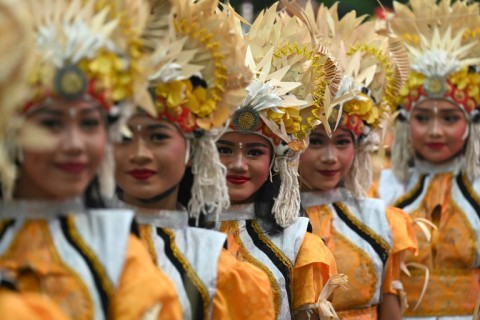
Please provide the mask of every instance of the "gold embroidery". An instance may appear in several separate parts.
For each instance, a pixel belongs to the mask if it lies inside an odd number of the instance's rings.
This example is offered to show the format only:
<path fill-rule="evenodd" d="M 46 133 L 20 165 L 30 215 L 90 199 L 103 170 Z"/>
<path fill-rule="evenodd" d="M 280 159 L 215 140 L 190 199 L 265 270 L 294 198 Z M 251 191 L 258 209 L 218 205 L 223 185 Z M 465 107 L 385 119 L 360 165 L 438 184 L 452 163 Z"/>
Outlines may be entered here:
<path fill-rule="evenodd" d="M 264 235 L 257 222 L 256 221 L 252 221 L 252 226 L 254 230 L 258 235 L 261 241 L 267 245 L 269 247 L 288 269 L 290 280 L 288 284 L 288 289 L 293 295 L 293 265 L 291 261 L 284 254 L 270 239 Z"/>
<path fill-rule="evenodd" d="M 274 300 L 275 310 L 275 318 L 278 318 L 280 310 L 281 301 L 280 299 L 281 295 L 279 286 L 275 277 L 271 270 L 265 265 L 258 260 L 253 257 L 248 251 L 242 241 L 239 234 L 239 227 L 238 222 L 234 221 L 230 221 L 228 222 L 222 222 L 220 229 L 220 231 L 227 234 L 231 233 L 236 243 L 240 247 L 239 249 L 241 252 L 241 259 L 250 263 L 263 271 L 268 277 L 271 283 Z"/>
<path fill-rule="evenodd" d="M 333 296 L 333 303 L 336 310 L 345 310 L 344 308 L 352 309 L 367 305 L 371 300 L 375 294 L 376 285 L 378 281 L 377 273 L 369 255 L 361 249 L 349 239 L 338 231 L 332 226 L 332 241 L 337 246 L 341 244 L 345 245 L 356 254 L 361 265 L 353 265 L 347 261 L 346 265 L 340 265 L 342 259 L 338 259 L 340 253 L 338 250 L 332 249 L 335 258 L 339 263 L 337 264 L 339 273 L 346 273 L 349 277 L 349 290 L 344 291 L 340 288 L 339 294 Z M 369 279 L 364 275 L 360 277 L 354 276 L 361 266 L 368 268 L 368 274 L 373 277 Z M 368 295 L 362 295 L 368 288 Z M 358 291 L 351 287 L 356 286 Z"/>
<path fill-rule="evenodd" d="M 170 245 L 173 253 L 176 258 L 180 262 L 195 286 L 198 290 L 202 298 L 203 302 L 204 314 L 204 318 L 207 319 L 209 318 L 209 296 L 207 288 L 205 286 L 182 253 L 181 253 L 176 245 L 175 240 L 175 236 L 174 232 L 166 228 L 161 229 L 169 236 L 170 240 Z"/>
<path fill-rule="evenodd" d="M 348 207 L 344 204 L 339 202 L 337 204 L 342 211 L 343 211 L 345 215 L 347 215 L 350 221 L 354 224 L 361 230 L 372 238 L 380 245 L 388 252 L 390 252 L 390 247 L 386 242 L 386 241 L 373 231 L 366 225 L 364 224 L 360 221 L 349 211 Z"/>
<path fill-rule="evenodd" d="M 394 207 L 398 207 L 399 205 L 400 204 L 405 201 L 412 198 L 414 194 L 418 192 L 420 189 L 422 185 L 422 180 L 423 182 L 424 175 L 423 175 L 421 176 L 420 176 L 418 181 L 416 185 L 407 193 L 402 196 L 396 200 L 392 206 Z"/>
<path fill-rule="evenodd" d="M 24 283 L 21 272 L 21 269 L 26 266 L 31 268 L 29 276 L 33 276 L 32 271 L 37 281 L 40 281 L 39 286 L 44 294 L 48 296 L 58 305 L 62 308 L 66 315 L 74 319 L 94 319 L 94 313 L 93 300 L 86 285 L 76 271 L 63 262 L 52 240 L 49 227 L 47 221 L 39 221 L 26 221 L 22 227 L 16 234 L 9 247 L 0 260 L 0 266 L 7 268 L 13 271 L 17 274 L 17 280 L 22 286 L 29 287 L 24 290 L 30 292 L 35 289 L 29 286 L 31 278 L 26 278 Z"/>
<path fill-rule="evenodd" d="M 154 228 L 153 226 L 149 225 L 139 225 L 140 232 L 140 236 L 142 241 L 148 250 L 153 261 L 155 265 L 158 265 L 158 258 L 153 241 L 152 232 L 152 228 Z"/>
<path fill-rule="evenodd" d="M 5 229 L 7 226 L 11 221 L 12 220 L 3 220 L 1 221 L 0 222 L 0 234 L 2 234 L 5 230 Z"/>
<path fill-rule="evenodd" d="M 78 246 L 82 252 L 82 253 L 86 255 L 91 263 L 97 274 L 100 278 L 102 287 L 108 296 L 111 297 L 114 293 L 115 290 L 111 281 L 108 277 L 106 271 L 94 252 L 85 242 L 76 229 L 73 216 L 70 215 L 66 217 L 67 226 L 72 239 Z"/>
<path fill-rule="evenodd" d="M 327 238 L 326 244 L 333 254 L 337 263 L 337 268 L 339 273 L 347 274 L 349 278 L 348 289 L 346 290 L 339 288 L 337 294 L 334 293 L 332 302 L 336 311 L 343 314 L 344 311 L 348 314 L 351 309 L 369 305 L 376 292 L 376 286 L 379 280 L 375 267 L 369 255 L 344 235 L 334 228 L 332 221 L 333 219 L 333 211 L 329 205 L 322 205 L 308 208 L 307 212 L 312 221 L 314 233 L 319 236 Z"/>
<path fill-rule="evenodd" d="M 463 175 L 462 173 L 462 181 L 466 188 L 469 195 L 473 198 L 476 203 L 480 205 L 480 198 L 473 188 L 470 182 L 464 173 Z"/>
<path fill-rule="evenodd" d="M 468 230 L 470 239 L 476 239 L 476 237 L 475 232 L 470 223 L 470 222 L 463 211 L 454 200 L 452 196 L 451 203 L 452 205 L 455 210 L 462 219 L 464 223 L 464 225 Z M 470 246 L 471 244 L 471 252 L 469 260 L 473 266 L 474 262 L 475 264 L 478 247 L 478 241 L 471 241 Z"/>

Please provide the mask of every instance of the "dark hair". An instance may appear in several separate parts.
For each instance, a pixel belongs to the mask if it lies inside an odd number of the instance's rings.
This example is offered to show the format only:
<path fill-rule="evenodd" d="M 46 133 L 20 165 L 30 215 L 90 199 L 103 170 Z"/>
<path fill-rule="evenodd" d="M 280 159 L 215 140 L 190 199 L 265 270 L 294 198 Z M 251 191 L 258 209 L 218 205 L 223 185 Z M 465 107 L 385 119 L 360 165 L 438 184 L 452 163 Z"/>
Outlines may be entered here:
<path fill-rule="evenodd" d="M 274 202 L 279 193 L 281 180 L 279 175 L 274 175 L 271 182 L 269 178 L 256 193 L 254 208 L 257 219 L 261 220 L 262 224 L 262 227 L 267 234 L 274 234 L 282 231 L 284 229 L 279 225 L 277 224 L 272 213 Z M 191 197 L 191 190 L 193 183 L 193 174 L 190 168 L 187 168 L 179 186 L 178 202 L 184 206 L 187 207 Z M 206 217 L 202 214 L 199 218 L 198 225 L 195 219 L 191 219 L 190 225 L 205 228 L 210 228 L 213 226 L 206 221 Z"/>
<path fill-rule="evenodd" d="M 83 201 L 86 208 L 97 209 L 103 208 L 107 208 L 107 205 L 100 192 L 100 186 L 98 176 L 95 176 L 94 178 L 87 187 L 87 188 L 83 195 Z"/>
<path fill-rule="evenodd" d="M 256 193 L 254 206 L 257 219 L 261 220 L 262 224 L 262 227 L 267 234 L 275 234 L 281 232 L 283 229 L 276 221 L 272 213 L 273 208 L 275 200 L 278 196 L 281 184 L 281 180 L 279 175 L 273 175 L 271 182 L 269 178 Z"/>

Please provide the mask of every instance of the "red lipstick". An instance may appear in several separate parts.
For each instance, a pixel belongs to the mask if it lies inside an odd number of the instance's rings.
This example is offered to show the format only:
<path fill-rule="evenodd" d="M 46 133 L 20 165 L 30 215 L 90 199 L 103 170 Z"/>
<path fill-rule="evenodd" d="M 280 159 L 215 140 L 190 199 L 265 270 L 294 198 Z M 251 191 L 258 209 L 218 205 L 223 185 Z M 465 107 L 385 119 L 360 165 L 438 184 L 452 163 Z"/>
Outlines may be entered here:
<path fill-rule="evenodd" d="M 146 169 L 134 169 L 128 172 L 133 178 L 134 178 L 138 180 L 144 180 L 148 179 L 154 175 L 156 174 L 156 172 L 152 170 Z"/>
<path fill-rule="evenodd" d="M 233 184 L 237 185 L 241 185 L 245 183 L 250 180 L 248 177 L 243 176 L 227 175 L 227 181 Z"/>
<path fill-rule="evenodd" d="M 59 163 L 55 164 L 56 167 L 62 171 L 68 174 L 73 174 L 75 175 L 83 173 L 86 170 L 87 166 L 85 163 L 73 162 L 65 162 L 63 163 Z"/>
<path fill-rule="evenodd" d="M 323 175 L 328 177 L 332 177 L 336 175 L 339 171 L 340 170 L 320 170 L 319 172 Z"/>
<path fill-rule="evenodd" d="M 427 147 L 433 150 L 437 150 L 441 149 L 447 145 L 444 143 L 426 143 Z"/>

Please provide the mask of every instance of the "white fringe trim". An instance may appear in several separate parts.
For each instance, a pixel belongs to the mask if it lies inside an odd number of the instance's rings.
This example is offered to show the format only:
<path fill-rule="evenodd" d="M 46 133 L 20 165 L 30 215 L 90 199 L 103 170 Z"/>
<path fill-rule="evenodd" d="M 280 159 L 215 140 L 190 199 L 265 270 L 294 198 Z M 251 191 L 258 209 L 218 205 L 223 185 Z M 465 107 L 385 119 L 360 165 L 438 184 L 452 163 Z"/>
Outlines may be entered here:
<path fill-rule="evenodd" d="M 355 150 L 355 154 L 352 166 L 344 179 L 345 187 L 357 197 L 362 197 L 366 195 L 373 182 L 373 170 L 371 154 L 377 149 L 380 143 L 380 136 L 375 132 L 370 132 L 368 135 Z"/>
<path fill-rule="evenodd" d="M 300 209 L 300 190 L 298 180 L 298 163 L 291 162 L 289 157 L 285 156 L 277 156 L 274 161 L 274 170 L 280 174 L 281 184 L 279 194 L 275 199 L 274 205 L 272 211 L 277 224 L 284 228 L 290 225 L 298 218 Z"/>
<path fill-rule="evenodd" d="M 113 152 L 113 148 L 112 144 L 108 143 L 105 151 L 104 158 L 102 162 L 98 171 L 98 176 L 100 188 L 100 193 L 103 199 L 109 199 L 113 198 L 115 191 L 116 184 L 115 177 L 115 161 Z"/>
<path fill-rule="evenodd" d="M 480 177 L 480 123 L 472 123 L 472 121 L 469 125 L 469 129 L 470 133 L 468 138 L 467 143 L 465 154 L 465 166 L 464 171 L 465 175 L 471 179 Z"/>
<path fill-rule="evenodd" d="M 207 207 L 210 213 L 212 211 L 216 214 L 217 218 L 223 209 L 227 209 L 230 205 L 230 202 L 226 180 L 226 174 L 227 170 L 225 166 L 221 163 L 213 136 L 207 133 L 203 137 L 192 140 L 192 145 L 191 149 L 192 153 L 191 166 L 193 175 L 192 196 L 188 206 L 188 210 L 191 216 L 198 219 L 201 214 Z"/>
<path fill-rule="evenodd" d="M 396 177 L 400 182 L 405 183 L 408 178 L 408 168 L 409 161 L 413 158 L 413 154 L 412 149 L 409 138 L 409 125 L 407 121 L 403 121 L 397 120 L 395 124 L 394 136 L 394 140 L 392 148 L 391 165 L 393 172 Z"/>

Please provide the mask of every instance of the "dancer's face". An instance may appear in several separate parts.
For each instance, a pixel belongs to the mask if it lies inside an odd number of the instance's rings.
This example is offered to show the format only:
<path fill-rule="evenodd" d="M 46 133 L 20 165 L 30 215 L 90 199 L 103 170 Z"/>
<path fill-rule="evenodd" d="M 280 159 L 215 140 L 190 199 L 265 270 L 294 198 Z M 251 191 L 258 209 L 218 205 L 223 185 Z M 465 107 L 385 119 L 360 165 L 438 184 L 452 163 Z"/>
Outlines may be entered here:
<path fill-rule="evenodd" d="M 346 129 L 340 128 L 333 132 L 332 137 L 328 136 L 325 130 L 322 126 L 318 126 L 311 134 L 309 138 L 309 146 L 305 152 L 300 157 L 299 169 L 303 190 L 314 190 L 327 191 L 336 188 L 351 168 L 354 159 L 355 151 L 355 146 L 352 133 Z"/>
<path fill-rule="evenodd" d="M 50 149 L 41 151 L 30 148 L 25 148 L 19 157 L 20 165 L 20 173 L 15 196 L 22 198 L 61 200 L 79 196 L 83 193 L 96 174 L 103 158 L 107 141 L 105 118 L 102 109 L 93 102 L 80 100 L 73 102 L 67 102 L 54 99 L 47 100 L 27 113 L 27 123 L 45 129 L 49 134 L 51 141 Z"/>
<path fill-rule="evenodd" d="M 256 134 L 243 134 L 234 132 L 230 132 L 225 134 L 218 140 L 217 145 L 221 162 L 227 167 L 227 182 L 230 199 L 233 204 L 238 203 L 247 202 L 254 198 L 255 194 L 269 177 L 271 158 L 272 160 L 272 148 L 270 142 L 265 138 Z"/>
<path fill-rule="evenodd" d="M 114 151 L 116 166 L 115 175 L 118 186 L 123 190 L 123 200 L 134 205 L 143 205 L 142 200 L 147 202 L 167 192 L 164 198 L 158 199 L 162 204 L 175 204 L 178 193 L 178 186 L 185 173 L 186 167 L 186 140 L 175 125 L 167 121 L 156 120 L 146 115 L 135 115 L 128 122 L 128 126 L 132 134 L 132 138 L 123 138 L 122 142 L 115 145 Z M 174 209 L 163 207 L 160 209 Z"/>
<path fill-rule="evenodd" d="M 457 106 L 445 100 L 435 100 L 431 99 L 423 102 L 418 105 L 411 111 L 410 118 L 410 140 L 415 153 L 421 158 L 432 163 L 439 164 L 447 161 L 459 154 L 464 147 L 467 135 L 468 125 L 465 113 Z"/>

